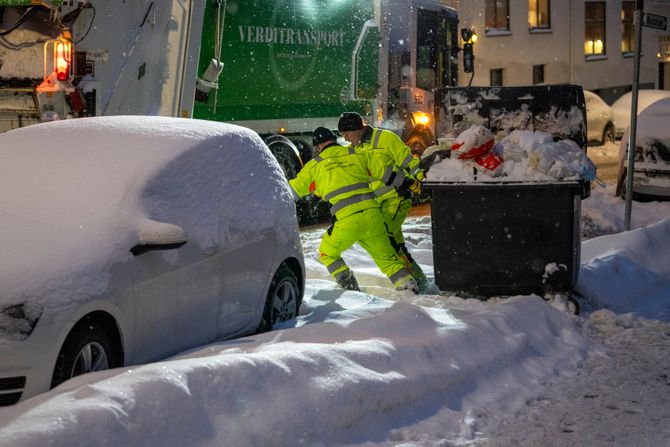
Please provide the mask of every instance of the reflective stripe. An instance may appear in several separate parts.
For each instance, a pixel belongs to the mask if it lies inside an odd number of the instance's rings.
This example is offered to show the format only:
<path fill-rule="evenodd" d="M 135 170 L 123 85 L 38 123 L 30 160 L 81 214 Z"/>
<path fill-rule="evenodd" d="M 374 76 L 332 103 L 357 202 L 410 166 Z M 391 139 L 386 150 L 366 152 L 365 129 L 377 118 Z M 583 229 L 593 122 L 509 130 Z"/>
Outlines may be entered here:
<path fill-rule="evenodd" d="M 413 177 L 419 172 L 420 168 L 419 164 L 416 165 L 414 169 L 411 170 L 408 174 Z"/>
<path fill-rule="evenodd" d="M 332 215 L 335 215 L 337 212 L 350 205 L 368 200 L 375 200 L 375 195 L 371 193 L 367 193 L 365 194 L 361 194 L 357 195 L 347 198 L 343 199 L 335 204 L 333 204 L 330 211 Z"/>
<path fill-rule="evenodd" d="M 402 169 L 403 168 L 407 168 L 414 157 L 412 155 L 408 155 L 403 161 L 401 164 Z"/>
<path fill-rule="evenodd" d="M 335 190 L 331 192 L 323 197 L 324 200 L 329 201 L 333 198 L 339 195 L 349 192 L 364 188 L 369 188 L 369 182 L 361 182 L 355 184 L 342 187 Z"/>
<path fill-rule="evenodd" d="M 387 184 L 391 178 L 394 172 L 393 168 L 389 165 L 386 169 L 384 173 L 381 178 L 382 182 L 385 184 Z"/>
<path fill-rule="evenodd" d="M 398 187 L 400 187 L 405 180 L 406 178 L 404 171 L 399 171 L 396 176 L 391 186 Z"/>
<path fill-rule="evenodd" d="M 344 266 L 346 267 L 347 266 L 345 262 L 342 258 L 338 259 L 327 266 L 329 273 L 334 274 L 335 271 Z"/>
<path fill-rule="evenodd" d="M 372 147 L 375 148 L 379 147 L 378 146 L 379 140 L 381 136 L 381 129 L 379 129 L 375 128 L 373 138 L 374 139 Z"/>
<path fill-rule="evenodd" d="M 390 191 L 395 189 L 396 188 L 392 185 L 386 186 L 388 185 L 385 185 L 373 191 L 374 196 L 376 197 L 380 197 L 384 195 Z"/>
<path fill-rule="evenodd" d="M 317 154 L 313 159 L 318 163 L 324 160 L 323 159 L 320 155 L 321 154 Z"/>
<path fill-rule="evenodd" d="M 409 272 L 403 268 L 394 274 L 389 277 L 389 278 L 395 286 L 397 282 L 405 278 L 411 278 L 411 276 Z"/>

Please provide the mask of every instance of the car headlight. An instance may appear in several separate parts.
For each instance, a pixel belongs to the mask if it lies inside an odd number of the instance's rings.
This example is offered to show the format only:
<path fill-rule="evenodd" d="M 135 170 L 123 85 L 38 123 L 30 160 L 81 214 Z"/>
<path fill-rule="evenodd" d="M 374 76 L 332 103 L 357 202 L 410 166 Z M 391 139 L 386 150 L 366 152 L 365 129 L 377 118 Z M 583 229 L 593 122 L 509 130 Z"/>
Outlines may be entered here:
<path fill-rule="evenodd" d="M 43 308 L 40 304 L 28 302 L 24 303 L 8 306 L 0 310 L 0 333 L 12 335 L 16 335 L 22 338 L 26 338 L 31 334 L 43 312 Z"/>

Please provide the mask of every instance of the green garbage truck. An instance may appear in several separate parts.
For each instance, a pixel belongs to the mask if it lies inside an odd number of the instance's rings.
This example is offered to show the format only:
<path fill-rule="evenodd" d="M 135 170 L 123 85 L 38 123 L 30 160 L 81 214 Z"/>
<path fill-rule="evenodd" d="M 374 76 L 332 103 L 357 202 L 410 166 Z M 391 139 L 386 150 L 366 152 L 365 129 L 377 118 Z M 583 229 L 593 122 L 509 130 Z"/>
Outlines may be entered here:
<path fill-rule="evenodd" d="M 120 1 L 98 0 L 0 0 L 0 131 L 48 120 L 101 115 L 137 114 L 177 116 L 235 123 L 256 130 L 265 140 L 290 178 L 312 154 L 308 136 L 317 125 L 335 128 L 340 113 L 353 109 L 364 115 L 370 123 L 397 131 L 417 153 L 434 142 L 434 90 L 457 84 L 458 20 L 456 11 L 439 0 L 147 0 Z"/>

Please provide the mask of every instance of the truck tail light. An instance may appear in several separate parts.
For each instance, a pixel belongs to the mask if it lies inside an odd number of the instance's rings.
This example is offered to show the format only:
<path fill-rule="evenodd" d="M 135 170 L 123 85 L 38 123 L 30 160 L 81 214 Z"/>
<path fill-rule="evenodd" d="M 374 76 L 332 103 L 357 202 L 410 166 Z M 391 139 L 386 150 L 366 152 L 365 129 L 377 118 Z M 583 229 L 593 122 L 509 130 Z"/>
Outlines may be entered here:
<path fill-rule="evenodd" d="M 55 59 L 54 63 L 57 79 L 61 81 L 67 81 L 70 76 L 70 68 L 72 59 L 71 42 L 59 39 L 55 44 L 55 53 L 54 55 Z"/>
<path fill-rule="evenodd" d="M 73 53 L 73 47 L 71 39 L 71 33 L 65 29 L 57 39 L 47 41 L 44 46 L 44 80 L 46 81 L 48 77 L 55 74 L 57 81 L 66 81 L 70 80 L 72 71 Z"/>

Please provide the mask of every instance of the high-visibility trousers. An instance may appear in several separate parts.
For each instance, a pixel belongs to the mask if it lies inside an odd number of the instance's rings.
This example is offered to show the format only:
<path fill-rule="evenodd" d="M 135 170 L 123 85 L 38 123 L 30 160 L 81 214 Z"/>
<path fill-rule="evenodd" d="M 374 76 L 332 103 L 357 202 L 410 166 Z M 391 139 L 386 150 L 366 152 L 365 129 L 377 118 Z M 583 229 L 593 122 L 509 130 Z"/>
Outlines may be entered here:
<path fill-rule="evenodd" d="M 412 206 L 412 202 L 411 198 L 405 198 L 398 196 L 384 200 L 380 204 L 380 208 L 388 230 L 388 236 L 393 247 L 405 266 L 417 283 L 421 291 L 425 290 L 428 286 L 428 281 L 420 266 L 412 257 L 405 245 L 405 241 L 402 231 L 402 226 Z"/>
<path fill-rule="evenodd" d="M 400 246 L 405 243 L 402 231 L 402 226 L 412 206 L 412 200 L 398 196 L 387 199 L 380 203 L 381 212 L 388 230 L 389 236 L 392 238 L 395 245 Z"/>
<path fill-rule="evenodd" d="M 327 268 L 336 280 L 341 275 L 350 269 L 341 257 L 343 252 L 357 242 L 368 252 L 378 267 L 391 281 L 396 288 L 401 287 L 411 280 L 411 276 L 404 266 L 403 262 L 391 245 L 381 212 L 378 207 L 373 207 L 337 220 L 325 233 L 319 248 L 321 261 Z"/>

